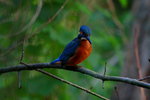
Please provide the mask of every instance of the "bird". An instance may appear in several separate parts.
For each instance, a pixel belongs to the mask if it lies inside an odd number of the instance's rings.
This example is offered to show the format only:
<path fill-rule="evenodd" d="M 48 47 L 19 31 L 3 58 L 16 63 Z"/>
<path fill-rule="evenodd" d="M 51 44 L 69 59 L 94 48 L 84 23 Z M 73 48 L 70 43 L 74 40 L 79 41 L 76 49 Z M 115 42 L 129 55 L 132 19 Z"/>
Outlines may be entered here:
<path fill-rule="evenodd" d="M 75 38 L 69 43 L 68 43 L 59 57 L 50 63 L 51 64 L 58 64 L 70 66 L 77 66 L 77 64 L 81 63 L 83 61 L 91 54 L 92 48 L 92 43 L 90 39 L 91 34 L 91 30 L 88 26 L 84 25 L 82 25 L 81 27 L 80 25 L 79 33 L 76 38 Z"/>

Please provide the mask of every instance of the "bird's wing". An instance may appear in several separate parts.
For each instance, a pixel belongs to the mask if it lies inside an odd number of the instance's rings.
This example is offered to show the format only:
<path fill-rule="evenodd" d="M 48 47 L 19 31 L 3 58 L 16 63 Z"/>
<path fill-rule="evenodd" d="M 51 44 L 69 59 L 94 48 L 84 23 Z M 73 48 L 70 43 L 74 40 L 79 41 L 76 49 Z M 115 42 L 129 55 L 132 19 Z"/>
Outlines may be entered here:
<path fill-rule="evenodd" d="M 73 56 L 73 55 L 78 47 L 80 43 L 80 40 L 77 38 L 76 38 L 73 40 L 67 45 L 62 53 L 59 58 L 61 62 L 62 61 L 63 63 L 67 63 L 66 62 L 71 56 Z"/>

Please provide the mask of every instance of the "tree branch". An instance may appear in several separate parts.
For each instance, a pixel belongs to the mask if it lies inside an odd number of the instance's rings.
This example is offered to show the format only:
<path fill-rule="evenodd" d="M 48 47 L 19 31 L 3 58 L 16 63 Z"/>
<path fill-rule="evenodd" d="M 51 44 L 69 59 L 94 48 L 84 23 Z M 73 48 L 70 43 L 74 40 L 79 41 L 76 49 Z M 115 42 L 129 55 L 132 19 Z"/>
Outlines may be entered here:
<path fill-rule="evenodd" d="M 19 71 L 24 70 L 33 70 L 46 68 L 50 68 L 61 69 L 68 70 L 76 72 L 80 72 L 80 73 L 88 75 L 92 77 L 106 81 L 112 81 L 121 82 L 137 86 L 145 88 L 150 89 L 150 84 L 148 83 L 139 81 L 136 79 L 129 78 L 125 77 L 109 76 L 104 76 L 97 73 L 88 69 L 82 67 L 80 68 L 75 67 L 71 66 L 64 66 L 56 65 L 52 65 L 48 63 L 39 63 L 35 64 L 28 64 L 28 66 L 24 65 L 11 66 L 9 67 L 4 68 L 0 68 L 0 74 L 11 72 Z"/>
<path fill-rule="evenodd" d="M 82 90 L 86 92 L 95 96 L 104 100 L 109 100 L 109 99 L 98 94 L 87 89 L 76 84 L 72 83 L 68 81 L 58 77 L 52 74 L 40 69 L 35 70 L 39 72 L 40 72 L 46 75 L 56 79 L 70 85 L 77 88 Z"/>
<path fill-rule="evenodd" d="M 150 76 L 146 76 L 146 77 L 139 79 L 139 81 L 143 81 L 149 79 L 150 79 Z"/>
<path fill-rule="evenodd" d="M 32 33 L 30 33 L 30 35 L 26 37 L 26 40 L 31 38 L 36 35 L 45 27 L 46 27 L 46 25 L 50 24 L 59 14 L 63 9 L 69 0 L 67 0 L 61 5 L 61 7 L 56 11 L 57 12 L 44 23 L 34 30 Z M 16 41 L 13 43 L 13 45 L 10 46 L 10 48 L 7 49 L 7 50 L 5 50 L 5 52 L 3 54 L 0 54 L 0 57 L 4 57 L 6 54 L 8 54 L 9 52 L 12 52 L 16 47 L 20 46 L 21 44 L 23 44 L 24 41 L 20 41 L 19 43 L 16 43 Z M 37 10 L 39 9 L 40 10 L 38 7 Z M 41 13 L 39 12 L 39 13 Z M 41 5 L 42 6 L 42 5 Z M 36 14 L 37 15 L 37 14 Z M 38 17 L 38 16 L 37 16 Z"/>
<path fill-rule="evenodd" d="M 15 36 L 25 31 L 29 28 L 30 28 L 32 24 L 34 24 L 40 14 L 43 4 L 43 0 L 39 0 L 38 3 L 35 14 L 33 15 L 29 23 L 26 25 L 20 30 L 16 33 L 15 34 L 11 34 L 9 37 Z"/>
<path fill-rule="evenodd" d="M 119 94 L 117 86 L 114 87 L 116 94 L 116 95 L 118 99 L 119 100 L 120 100 Z"/>
<path fill-rule="evenodd" d="M 137 23 L 134 28 L 134 39 L 135 37 L 134 42 L 134 54 L 135 52 L 136 63 L 138 71 L 138 77 L 139 79 L 143 78 L 142 69 L 142 68 L 139 55 L 139 48 L 138 44 L 139 36 L 140 27 Z M 145 92 L 143 88 L 140 88 L 141 98 L 142 100 L 146 100 L 146 96 Z"/>

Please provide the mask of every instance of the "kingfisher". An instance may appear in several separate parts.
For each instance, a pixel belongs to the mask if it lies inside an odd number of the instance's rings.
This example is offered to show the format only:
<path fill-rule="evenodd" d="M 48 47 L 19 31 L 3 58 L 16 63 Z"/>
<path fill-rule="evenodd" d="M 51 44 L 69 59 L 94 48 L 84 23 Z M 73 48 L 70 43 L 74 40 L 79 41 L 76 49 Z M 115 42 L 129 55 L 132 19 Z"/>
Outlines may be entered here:
<path fill-rule="evenodd" d="M 79 33 L 77 37 L 75 38 L 69 43 L 67 45 L 60 56 L 55 60 L 50 63 L 51 64 L 58 64 L 70 66 L 77 66 L 77 64 L 78 64 L 85 60 L 90 54 L 92 50 L 92 44 L 90 38 L 91 34 L 91 30 L 88 26 L 84 25 L 82 25 L 79 30 Z"/>

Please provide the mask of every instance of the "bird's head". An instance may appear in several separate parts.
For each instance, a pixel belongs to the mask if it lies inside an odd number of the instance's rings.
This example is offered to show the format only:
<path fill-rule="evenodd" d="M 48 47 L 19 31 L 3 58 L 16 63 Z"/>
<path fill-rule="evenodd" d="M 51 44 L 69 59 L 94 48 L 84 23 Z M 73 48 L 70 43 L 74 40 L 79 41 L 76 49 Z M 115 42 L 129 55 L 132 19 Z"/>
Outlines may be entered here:
<path fill-rule="evenodd" d="M 91 44 L 90 37 L 91 33 L 91 29 L 87 26 L 86 25 L 82 25 L 80 28 L 79 32 L 80 32 L 78 36 L 79 39 L 85 38 L 84 39 L 86 38 Z"/>
<path fill-rule="evenodd" d="M 91 30 L 88 26 L 84 25 L 83 24 L 80 28 L 79 32 L 81 33 L 79 34 L 82 34 L 88 37 L 91 35 Z"/>

